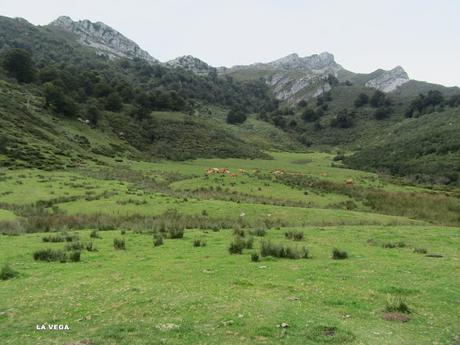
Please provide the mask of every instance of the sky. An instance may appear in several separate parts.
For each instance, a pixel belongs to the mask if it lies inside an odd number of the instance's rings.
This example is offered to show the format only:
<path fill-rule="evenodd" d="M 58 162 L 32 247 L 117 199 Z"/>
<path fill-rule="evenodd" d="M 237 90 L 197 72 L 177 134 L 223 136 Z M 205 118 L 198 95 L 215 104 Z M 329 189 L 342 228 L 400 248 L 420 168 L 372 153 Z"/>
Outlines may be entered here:
<path fill-rule="evenodd" d="M 36 25 L 45 25 L 61 15 L 68 15 L 74 20 L 87 19 L 106 23 L 137 43 L 154 57 L 162 61 L 166 61 L 182 55 L 193 55 L 214 66 L 228 66 L 258 62 L 267 62 L 294 53 L 305 56 L 326 51 L 334 54 L 336 61 L 352 72 L 368 73 L 380 68 L 389 69 L 401 64 L 411 78 L 451 86 L 460 86 L 460 0 L 269 0 L 132 0 L 128 1 L 110 0 L 81 0 L 77 1 L 59 0 L 0 0 L 0 15 L 11 17 L 21 17 Z"/>

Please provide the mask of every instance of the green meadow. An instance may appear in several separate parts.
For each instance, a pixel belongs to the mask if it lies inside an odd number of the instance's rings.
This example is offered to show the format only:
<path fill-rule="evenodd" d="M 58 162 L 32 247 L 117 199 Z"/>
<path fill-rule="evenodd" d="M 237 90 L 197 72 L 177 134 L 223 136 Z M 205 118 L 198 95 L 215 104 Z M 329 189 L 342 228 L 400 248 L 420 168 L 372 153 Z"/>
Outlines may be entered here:
<path fill-rule="evenodd" d="M 460 341 L 460 206 L 458 190 L 442 188 L 405 185 L 401 180 L 371 173 L 347 169 L 334 161 L 331 153 L 292 153 L 270 152 L 273 159 L 201 159 L 179 162 L 164 161 L 148 162 L 106 158 L 64 171 L 43 171 L 34 169 L 4 170 L 0 172 L 0 278 L 0 343 L 21 345 L 76 344 L 345 344 L 455 344 Z M 36 330 L 42 325 L 69 325 L 65 331 Z M 230 173 L 205 173 L 210 168 L 228 168 Z M 61 253 L 57 260 L 49 253 Z M 78 260 L 71 255 L 79 251 Z M 7 268 L 15 273 L 8 276 Z"/>

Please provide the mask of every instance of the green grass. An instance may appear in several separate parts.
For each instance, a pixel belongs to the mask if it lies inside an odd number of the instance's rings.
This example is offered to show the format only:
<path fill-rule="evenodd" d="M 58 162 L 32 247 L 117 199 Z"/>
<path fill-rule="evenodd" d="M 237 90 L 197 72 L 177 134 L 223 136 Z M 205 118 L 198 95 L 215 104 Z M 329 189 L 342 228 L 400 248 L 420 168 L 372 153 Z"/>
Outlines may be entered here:
<path fill-rule="evenodd" d="M 455 301 L 460 294 L 458 272 L 460 229 L 446 224 L 458 225 L 455 220 L 456 191 L 406 186 L 374 174 L 330 165 L 335 154 L 318 152 L 304 153 L 269 152 L 273 159 L 201 159 L 178 162 L 165 161 L 145 162 L 100 158 L 104 165 L 91 162 L 80 168 L 45 172 L 33 169 L 5 170 L 0 173 L 0 224 L 4 232 L 20 236 L 0 236 L 0 267 L 7 263 L 20 275 L 0 283 L 0 344 L 67 344 L 88 339 L 94 344 L 303 344 L 412 344 L 453 343 L 458 335 L 459 307 Z M 33 253 L 39 250 L 62 250 L 70 243 L 42 241 L 51 234 L 36 232 L 42 229 L 72 233 L 71 225 L 80 228 L 80 243 L 84 245 L 79 262 L 34 262 Z M 233 229 L 242 227 L 248 235 L 255 228 L 267 229 L 264 237 L 254 237 L 253 249 L 244 249 L 242 255 L 229 253 L 228 249 L 234 238 Z M 309 259 L 261 257 L 260 241 L 269 241 L 274 245 L 308 250 Z M 411 312 L 408 322 L 388 321 L 382 318 L 388 301 L 402 296 Z M 35 326 L 43 323 L 69 325 L 70 331 L 36 331 Z M 190 225 L 203 226 L 202 230 L 186 228 L 183 239 L 171 239 L 168 233 Z M 205 175 L 208 167 L 228 167 L 234 175 Z M 347 252 L 348 260 L 331 259 L 333 247 Z M 163 245 L 155 246 L 152 231 L 162 231 Z M 286 238 L 285 232 L 303 232 L 296 242 Z M 125 240 L 125 250 L 114 250 L 114 239 Z M 441 258 L 427 257 L 415 248 L 424 248 L 428 254 L 441 254 Z M 90 240 L 97 251 L 88 251 L 86 245 Z M 354 187 L 345 187 L 345 180 L 352 178 Z M 206 243 L 204 247 L 193 246 L 197 239 Z M 405 243 L 390 249 L 385 243 Z M 284 170 L 284 178 L 277 177 L 274 171 Z M 260 261 L 251 261 L 251 255 L 257 253 Z M 97 228 L 99 238 L 90 235 Z M 288 328 L 276 327 L 287 322 Z"/>
<path fill-rule="evenodd" d="M 152 344 L 161 339 L 164 344 L 197 344 L 205 342 L 224 344 L 320 344 L 324 343 L 411 344 L 452 343 L 459 332 L 459 305 L 451 302 L 458 298 L 460 282 L 458 271 L 460 229 L 435 227 L 311 227 L 290 229 L 305 232 L 304 243 L 313 258 L 296 260 L 263 258 L 258 262 L 251 262 L 250 253 L 257 251 L 261 239 L 257 239 L 253 250 L 244 250 L 244 255 L 229 255 L 227 249 L 233 235 L 227 230 L 206 233 L 189 229 L 182 240 L 165 240 L 164 246 L 154 247 L 150 236 L 129 232 L 125 235 L 126 251 L 113 250 L 113 239 L 119 237 L 119 231 L 102 231 L 102 239 L 96 240 L 99 252 L 82 252 L 81 263 L 46 263 L 33 261 L 32 252 L 44 248 L 61 248 L 62 244 L 45 244 L 41 242 L 42 233 L 4 238 L 0 242 L 0 261 L 6 260 L 25 277 L 0 283 L 0 342 L 7 344 L 60 344 L 89 338 L 94 344 Z M 388 295 L 403 295 L 412 312 L 410 321 L 404 324 L 382 320 Z M 426 246 L 431 252 L 442 253 L 442 259 L 417 256 L 410 248 L 391 250 L 367 244 L 369 237 L 383 242 L 389 239 L 406 241 L 411 246 Z M 68 324 L 71 330 L 66 332 L 36 331 L 34 326 L 45 322 Z M 331 249 L 336 246 L 349 252 L 350 259 L 338 262 L 330 258 Z M 289 244 L 282 231 L 271 229 L 266 236 L 268 240 Z M 333 337 L 316 332 L 325 327 L 336 328 Z M 193 242 L 198 236 L 208 243 L 204 248 L 193 247 Z M 82 240 L 89 240 L 90 231 L 79 231 Z M 284 322 L 289 325 L 285 333 L 275 326 Z M 177 329 L 167 330 L 169 324 L 177 325 Z"/>

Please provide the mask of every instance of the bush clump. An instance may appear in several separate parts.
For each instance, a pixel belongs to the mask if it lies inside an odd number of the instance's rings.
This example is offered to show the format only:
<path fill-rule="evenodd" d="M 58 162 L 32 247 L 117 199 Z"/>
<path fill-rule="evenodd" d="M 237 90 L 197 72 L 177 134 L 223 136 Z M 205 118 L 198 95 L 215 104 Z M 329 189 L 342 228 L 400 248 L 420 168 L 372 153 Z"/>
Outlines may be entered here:
<path fill-rule="evenodd" d="M 66 252 L 62 250 L 46 249 L 42 249 L 44 250 L 38 250 L 33 253 L 33 256 L 34 260 L 38 261 L 57 262 L 57 261 L 62 262 L 66 262 L 68 258 Z"/>
<path fill-rule="evenodd" d="M 335 248 L 334 248 L 332 252 L 332 259 L 336 260 L 340 260 L 347 259 L 348 257 L 348 255 L 346 251 L 340 251 L 339 249 Z"/>
<path fill-rule="evenodd" d="M 8 280 L 17 277 L 19 274 L 20 273 L 10 267 L 9 264 L 5 264 L 0 271 L 0 280 Z"/>
<path fill-rule="evenodd" d="M 169 238 L 174 239 L 179 239 L 183 238 L 185 229 L 183 226 L 177 224 L 168 229 Z"/>
<path fill-rule="evenodd" d="M 193 242 L 193 246 L 196 247 L 205 247 L 206 245 L 206 241 L 202 239 L 195 239 Z"/>
<path fill-rule="evenodd" d="M 234 227 L 233 234 L 236 235 L 234 236 L 245 237 L 246 234 L 244 229 L 238 228 L 239 227 L 235 228 Z"/>
<path fill-rule="evenodd" d="M 162 236 L 159 234 L 154 234 L 153 241 L 153 243 L 155 247 L 163 245 L 164 241 L 163 240 L 163 236 Z"/>
<path fill-rule="evenodd" d="M 246 248 L 246 242 L 242 237 L 238 236 L 234 238 L 234 239 L 230 244 L 229 249 L 229 253 L 232 254 L 242 254 L 244 248 Z"/>
<path fill-rule="evenodd" d="M 65 250 L 68 251 L 81 251 L 84 247 L 84 245 L 82 243 L 78 242 L 70 242 L 72 243 L 68 243 L 65 247 Z"/>
<path fill-rule="evenodd" d="M 302 241 L 304 238 L 304 233 L 300 231 L 289 231 L 285 232 L 285 236 L 288 240 L 289 239 L 297 241 Z"/>
<path fill-rule="evenodd" d="M 251 261 L 254 262 L 258 262 L 259 260 L 259 254 L 257 253 L 252 253 L 251 256 Z"/>
<path fill-rule="evenodd" d="M 383 243 L 382 247 L 385 248 L 391 248 L 389 249 L 396 248 L 402 248 L 406 247 L 406 246 L 405 242 L 401 241 L 397 242 L 387 242 Z"/>
<path fill-rule="evenodd" d="M 90 234 L 90 238 L 98 239 L 102 238 L 101 237 L 98 232 L 97 230 L 92 230 Z"/>
<path fill-rule="evenodd" d="M 114 249 L 119 250 L 125 250 L 126 248 L 125 244 L 125 240 L 123 239 L 115 238 L 113 241 Z"/>
<path fill-rule="evenodd" d="M 278 243 L 274 243 L 270 241 L 263 241 L 261 244 L 261 249 L 260 253 L 262 257 L 271 256 L 281 258 L 297 259 L 304 258 L 309 258 L 309 250 L 305 247 L 296 247 L 285 245 Z"/>
<path fill-rule="evenodd" d="M 402 296 L 395 296 L 389 295 L 391 296 L 388 296 L 386 301 L 385 310 L 387 312 L 394 312 L 410 314 L 411 312 L 407 304 Z"/>
<path fill-rule="evenodd" d="M 74 262 L 79 262 L 81 258 L 81 252 L 79 251 L 73 251 L 69 253 L 68 257 L 69 261 Z"/>
<path fill-rule="evenodd" d="M 97 250 L 95 246 L 94 246 L 92 241 L 88 242 L 85 245 L 85 249 L 90 252 L 98 251 Z"/>
<path fill-rule="evenodd" d="M 421 254 L 427 254 L 427 252 L 428 252 L 426 248 L 414 248 L 414 253 Z"/>
<path fill-rule="evenodd" d="M 63 235 L 65 239 L 66 243 L 67 242 L 79 241 L 79 236 L 80 235 L 76 234 L 71 233 L 73 234 L 64 233 Z"/>
<path fill-rule="evenodd" d="M 265 236 L 267 232 L 265 228 L 255 228 L 257 229 L 250 230 L 250 232 L 249 233 L 254 236 L 263 237 Z"/>
<path fill-rule="evenodd" d="M 61 242 L 65 242 L 66 238 L 60 235 L 50 235 L 42 238 L 43 242 L 49 242 L 54 243 Z"/>

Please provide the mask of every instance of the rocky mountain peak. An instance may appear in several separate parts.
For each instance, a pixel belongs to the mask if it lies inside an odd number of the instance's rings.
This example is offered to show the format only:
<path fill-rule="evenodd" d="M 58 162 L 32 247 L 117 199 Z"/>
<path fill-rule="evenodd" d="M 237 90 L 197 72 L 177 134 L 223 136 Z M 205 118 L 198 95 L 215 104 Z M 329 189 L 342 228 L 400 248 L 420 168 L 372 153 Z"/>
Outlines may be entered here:
<path fill-rule="evenodd" d="M 77 35 L 79 42 L 95 49 L 100 54 L 106 55 L 112 58 L 140 58 L 152 62 L 158 62 L 149 53 L 141 49 L 136 43 L 109 26 L 101 22 L 96 22 L 94 23 L 88 20 L 73 21 L 69 16 L 62 16 L 50 23 L 50 25 L 59 28 Z"/>
<path fill-rule="evenodd" d="M 165 63 L 168 66 L 176 68 L 183 68 L 187 70 L 192 72 L 197 75 L 202 75 L 206 76 L 216 71 L 216 68 L 212 67 L 205 62 L 197 58 L 190 55 L 186 55 L 184 56 L 178 57 Z"/>
<path fill-rule="evenodd" d="M 297 69 L 320 70 L 329 67 L 335 67 L 339 66 L 335 61 L 334 56 L 330 53 L 325 52 L 318 54 L 314 54 L 310 56 L 300 57 L 298 54 L 294 53 L 269 63 L 267 64 L 274 67 L 286 69 Z"/>
<path fill-rule="evenodd" d="M 387 71 L 383 71 L 380 75 L 366 82 L 365 85 L 367 87 L 371 87 L 380 90 L 384 92 L 389 92 L 393 91 L 397 88 L 410 80 L 408 75 L 404 69 L 400 66 L 396 66 L 396 67 L 392 69 Z"/>

